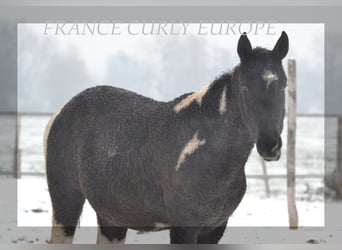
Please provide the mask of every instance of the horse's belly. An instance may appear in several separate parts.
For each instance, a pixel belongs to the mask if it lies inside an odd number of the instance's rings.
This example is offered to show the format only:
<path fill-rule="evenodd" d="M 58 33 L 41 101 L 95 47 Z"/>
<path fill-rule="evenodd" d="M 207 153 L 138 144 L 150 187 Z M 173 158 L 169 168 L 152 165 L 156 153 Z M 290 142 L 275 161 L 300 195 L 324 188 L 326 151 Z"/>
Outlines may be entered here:
<path fill-rule="evenodd" d="M 111 206 L 106 206 L 100 205 L 97 203 L 93 206 L 98 216 L 99 216 L 109 223 L 109 225 L 126 227 L 129 228 L 134 228 L 142 231 L 151 230 L 158 227 L 158 225 L 168 225 L 168 219 L 163 212 L 160 207 L 156 207 L 152 210 L 143 208 L 136 206 L 131 206 L 130 207 L 131 203 L 127 204 L 123 204 L 119 205 L 115 204 L 115 207 Z"/>
<path fill-rule="evenodd" d="M 101 180 L 95 181 L 94 178 L 83 184 L 83 189 L 87 199 L 94 209 L 98 216 L 107 221 L 109 224 L 117 226 L 134 227 L 153 227 L 157 224 L 165 224 L 169 221 L 166 215 L 161 187 L 152 181 L 148 182 L 145 180 L 133 175 L 129 177 L 124 177 L 121 175 L 116 178 L 112 178 L 105 180 Z"/>

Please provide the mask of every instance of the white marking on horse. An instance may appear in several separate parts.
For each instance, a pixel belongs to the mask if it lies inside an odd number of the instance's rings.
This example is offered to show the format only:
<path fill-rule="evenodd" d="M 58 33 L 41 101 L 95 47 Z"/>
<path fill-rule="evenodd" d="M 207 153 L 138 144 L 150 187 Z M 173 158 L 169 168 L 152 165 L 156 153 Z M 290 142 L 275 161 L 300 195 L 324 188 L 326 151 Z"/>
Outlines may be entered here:
<path fill-rule="evenodd" d="M 104 235 L 102 233 L 100 228 L 98 227 L 97 239 L 96 244 L 124 244 L 125 242 L 125 238 L 121 240 L 114 239 L 111 241 Z"/>
<path fill-rule="evenodd" d="M 175 111 L 178 113 L 179 112 L 183 109 L 187 107 L 194 101 L 196 101 L 201 107 L 202 100 L 209 88 L 209 85 L 204 87 L 199 91 L 193 93 L 185 97 L 185 98 L 175 105 L 174 110 Z"/>
<path fill-rule="evenodd" d="M 46 126 L 44 132 L 43 142 L 44 152 L 45 159 L 46 159 L 47 151 L 47 142 L 51 127 L 52 127 L 54 121 L 59 114 L 63 108 L 64 106 L 61 108 L 51 117 Z"/>
<path fill-rule="evenodd" d="M 113 239 L 112 244 L 125 244 L 125 242 L 126 238 L 124 238 L 121 240 Z"/>
<path fill-rule="evenodd" d="M 170 226 L 170 225 L 158 222 L 156 222 L 155 221 L 154 226 L 157 230 L 169 228 Z"/>
<path fill-rule="evenodd" d="M 194 153 L 198 148 L 206 143 L 206 141 L 205 139 L 199 140 L 198 137 L 198 132 L 196 132 L 193 136 L 191 140 L 190 139 L 184 147 L 179 156 L 175 170 L 178 171 L 180 167 L 185 161 L 186 157 Z"/>
<path fill-rule="evenodd" d="M 113 145 L 115 146 L 111 146 L 108 150 L 108 153 L 107 154 L 109 158 L 111 158 L 115 157 L 118 153 L 118 147 L 117 145 Z"/>
<path fill-rule="evenodd" d="M 271 84 L 275 81 L 278 80 L 278 77 L 273 71 L 269 70 L 265 70 L 262 76 L 262 77 L 266 82 L 266 89 L 268 89 L 270 85 Z"/>
<path fill-rule="evenodd" d="M 53 215 L 52 230 L 50 243 L 55 244 L 71 244 L 73 239 L 74 238 L 70 236 L 66 236 L 63 229 L 64 226 L 63 225 L 56 222 Z"/>
<path fill-rule="evenodd" d="M 226 111 L 227 109 L 227 107 L 226 94 L 227 88 L 225 85 L 221 96 L 221 97 L 219 105 L 219 111 L 222 116 Z"/>

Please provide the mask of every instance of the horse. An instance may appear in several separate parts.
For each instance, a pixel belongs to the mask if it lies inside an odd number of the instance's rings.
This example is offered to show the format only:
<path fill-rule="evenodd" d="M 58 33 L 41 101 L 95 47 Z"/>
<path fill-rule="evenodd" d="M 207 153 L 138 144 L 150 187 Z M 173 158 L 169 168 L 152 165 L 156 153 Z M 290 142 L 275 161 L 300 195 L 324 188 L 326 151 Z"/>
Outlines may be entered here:
<path fill-rule="evenodd" d="M 275 161 L 280 158 L 282 144 L 281 135 L 285 110 L 285 90 L 287 79 L 282 64 L 282 60 L 288 52 L 289 43 L 287 34 L 283 31 L 272 50 L 259 47 L 253 48 L 246 33 L 241 34 L 237 46 L 237 51 L 240 61 L 232 71 L 224 73 L 199 91 L 185 94 L 168 102 L 157 101 L 124 89 L 110 86 L 97 86 L 89 88 L 76 95 L 58 112 L 49 121 L 45 133 L 45 150 L 47 182 L 53 210 L 53 221 L 50 243 L 71 243 L 86 199 L 96 212 L 98 225 L 97 243 L 124 243 L 128 229 L 143 231 L 170 230 L 170 244 L 183 243 L 199 244 L 204 243 L 217 244 L 223 235 L 230 217 L 244 196 L 246 189 L 245 164 L 255 144 L 259 155 L 267 161 Z"/>

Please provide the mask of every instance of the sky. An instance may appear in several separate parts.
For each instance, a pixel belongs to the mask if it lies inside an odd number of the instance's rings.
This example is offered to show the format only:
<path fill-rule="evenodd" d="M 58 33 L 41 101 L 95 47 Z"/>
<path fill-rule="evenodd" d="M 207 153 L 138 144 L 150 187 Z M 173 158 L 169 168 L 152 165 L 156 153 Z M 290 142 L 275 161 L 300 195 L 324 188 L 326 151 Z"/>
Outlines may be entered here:
<path fill-rule="evenodd" d="M 161 101 L 169 101 L 185 93 L 195 91 L 208 84 L 221 74 L 232 69 L 240 62 L 236 50 L 238 40 L 242 31 L 246 31 L 253 47 L 259 46 L 272 49 L 283 30 L 288 33 L 290 44 L 289 52 L 283 63 L 286 72 L 288 58 L 295 58 L 297 65 L 297 109 L 299 113 L 324 113 L 324 24 L 316 24 L 210 24 L 188 23 L 180 24 L 101 24 L 96 26 L 80 24 L 18 24 L 18 111 L 55 112 L 72 97 L 86 88 L 97 85 L 110 85 L 124 88 Z"/>

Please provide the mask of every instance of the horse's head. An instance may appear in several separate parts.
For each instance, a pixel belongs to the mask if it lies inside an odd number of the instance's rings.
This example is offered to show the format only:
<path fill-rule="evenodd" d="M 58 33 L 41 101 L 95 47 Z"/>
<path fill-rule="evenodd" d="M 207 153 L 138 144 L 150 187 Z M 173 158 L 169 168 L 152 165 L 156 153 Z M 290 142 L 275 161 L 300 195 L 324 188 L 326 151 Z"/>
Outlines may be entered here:
<path fill-rule="evenodd" d="M 238 71 L 238 80 L 240 92 L 240 105 L 242 114 L 247 125 L 250 130 L 252 135 L 256 140 L 257 149 L 259 153 L 267 161 L 276 160 L 280 158 L 282 143 L 280 135 L 283 128 L 283 122 L 285 110 L 285 90 L 287 79 L 282 64 L 282 60 L 286 55 L 288 51 L 288 35 L 283 31 L 273 50 L 268 50 L 261 48 L 252 49 L 250 42 L 245 33 L 240 37 L 237 50 L 241 61 Z"/>

